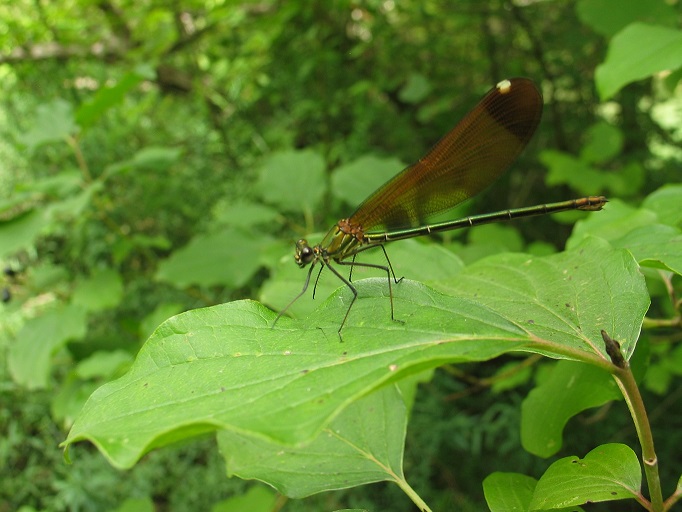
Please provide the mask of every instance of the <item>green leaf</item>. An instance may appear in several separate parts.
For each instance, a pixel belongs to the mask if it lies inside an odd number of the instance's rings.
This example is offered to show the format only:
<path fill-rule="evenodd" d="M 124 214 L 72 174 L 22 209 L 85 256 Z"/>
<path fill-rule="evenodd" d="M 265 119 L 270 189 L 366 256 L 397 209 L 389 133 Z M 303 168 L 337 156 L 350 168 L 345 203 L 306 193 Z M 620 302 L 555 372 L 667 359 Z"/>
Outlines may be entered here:
<path fill-rule="evenodd" d="M 493 246 L 500 249 L 494 252 L 518 252 L 522 250 L 523 246 L 523 239 L 518 230 L 509 225 L 497 224 L 488 224 L 479 226 L 475 230 L 471 230 L 468 235 L 468 241 L 470 245 L 483 246 Z"/>
<path fill-rule="evenodd" d="M 552 464 L 538 482 L 529 508 L 543 510 L 584 504 L 590 502 L 614 501 L 636 497 L 640 493 L 641 483 L 641 469 L 636 455 L 628 446 L 620 444 L 608 444 L 597 447 L 587 454 L 584 459 L 572 456 L 561 459 Z"/>
<path fill-rule="evenodd" d="M 92 99 L 82 104 L 78 109 L 75 116 L 76 123 L 85 129 L 91 126 L 105 114 L 111 108 L 123 102 L 127 94 L 140 83 L 146 79 L 152 80 L 156 77 L 153 71 L 149 66 L 140 66 L 134 71 L 124 74 L 116 84 L 99 89 Z"/>
<path fill-rule="evenodd" d="M 660 0 L 641 0 L 624 2 L 620 0 L 580 0 L 577 4 L 576 9 L 581 21 L 600 34 L 609 38 L 629 24 L 638 21 L 647 22 L 655 24 L 675 26 L 676 11 L 672 6 Z"/>
<path fill-rule="evenodd" d="M 559 361 L 555 366 L 547 380 L 532 390 L 522 404 L 521 438 L 524 450 L 541 457 L 548 457 L 558 452 L 562 445 L 562 433 L 567 422 L 575 415 L 587 409 L 600 406 L 610 401 L 619 399 L 621 395 L 611 375 L 601 369 L 581 363 L 570 361 Z"/>
<path fill-rule="evenodd" d="M 622 30 L 611 40 L 605 62 L 597 67 L 595 75 L 597 88 L 602 101 L 609 99 L 625 85 L 635 81 L 649 77 L 654 74 L 663 71 L 673 71 L 682 66 L 682 31 L 640 23 L 633 23 Z"/>
<path fill-rule="evenodd" d="M 22 249 L 26 249 L 32 246 L 42 231 L 50 222 L 49 217 L 44 210 L 31 210 L 16 217 L 8 221 L 0 222 L 0 258 L 5 258 Z"/>
<path fill-rule="evenodd" d="M 71 135 L 76 133 L 78 128 L 75 122 L 73 111 L 71 104 L 61 99 L 55 99 L 50 102 L 38 106 L 36 110 L 36 118 L 34 122 L 34 126 L 26 133 L 18 136 L 18 140 L 27 146 L 29 152 L 33 151 L 40 145 L 53 142 L 63 142 Z"/>
<path fill-rule="evenodd" d="M 80 380 L 71 372 L 67 378 L 61 381 L 58 388 L 51 394 L 50 407 L 50 413 L 55 422 L 59 423 L 62 428 L 66 430 L 72 426 L 74 419 L 79 413 L 87 399 L 96 389 L 102 383 L 91 380 Z"/>
<path fill-rule="evenodd" d="M 649 296 L 638 265 L 627 251 L 612 249 L 606 241 L 587 236 L 574 250 L 543 257 L 520 254 L 502 254 L 481 260 L 467 267 L 453 280 L 432 284 L 439 289 L 460 297 L 474 299 L 504 317 L 513 319 L 516 324 L 541 341 L 532 347 L 532 351 L 552 357 L 574 359 L 565 352 L 569 347 L 579 353 L 592 354 L 609 361 L 599 332 L 603 329 L 620 342 L 626 359 L 632 355 L 640 332 L 642 321 L 649 305 Z"/>
<path fill-rule="evenodd" d="M 112 351 L 97 351 L 87 358 L 79 362 L 76 366 L 75 373 L 80 379 L 109 378 L 119 373 L 121 369 L 129 367 L 132 361 L 132 355 L 128 352 L 124 350 L 114 350 Z"/>
<path fill-rule="evenodd" d="M 60 198 L 70 195 L 77 191 L 83 186 L 82 175 L 77 169 L 64 169 L 57 174 L 30 182 L 21 184 L 17 186 L 17 190 L 38 193 L 45 196 Z"/>
<path fill-rule="evenodd" d="M 513 389 L 529 381 L 532 376 L 532 370 L 525 360 L 521 361 L 511 361 L 499 367 L 492 380 L 493 382 L 491 389 L 492 392 L 498 394 L 510 389 Z"/>
<path fill-rule="evenodd" d="M 367 197 L 399 172 L 405 165 L 399 160 L 395 158 L 384 158 L 368 155 L 359 158 L 348 164 L 338 167 L 333 173 L 331 179 L 333 195 L 353 207 L 358 205 Z"/>
<path fill-rule="evenodd" d="M 57 287 L 62 283 L 70 279 L 69 271 L 63 266 L 52 265 L 51 263 L 44 262 L 31 268 L 31 281 L 33 286 L 37 289 L 43 289 Z"/>
<path fill-rule="evenodd" d="M 93 273 L 91 277 L 78 283 L 74 291 L 72 302 L 87 311 L 100 311 L 113 308 L 118 305 L 122 298 L 123 294 L 123 282 L 118 272 L 113 269 L 103 269 Z"/>
<path fill-rule="evenodd" d="M 411 73 L 408 78 L 407 83 L 400 89 L 399 94 L 400 100 L 411 104 L 415 104 L 420 102 L 428 96 L 432 89 L 432 87 L 428 79 L 423 75 L 419 73 Z"/>
<path fill-rule="evenodd" d="M 448 362 L 486 360 L 511 350 L 527 350 L 563 358 L 606 359 L 599 330 L 603 328 L 622 343 L 626 357 L 633 349 L 648 300 L 643 278 L 628 252 L 611 250 L 605 242 L 589 238 L 577 251 L 540 258 L 524 255 L 493 258 L 464 269 L 447 283 L 453 296 L 443 295 L 423 285 L 405 280 L 393 287 L 396 317 L 405 323 L 391 321 L 385 277 L 355 282 L 360 294 L 344 328 L 344 343 L 339 342 L 337 331 L 352 294 L 343 286 L 306 319 L 297 321 L 282 317 L 273 330 L 275 313 L 254 302 L 241 301 L 188 312 L 169 319 L 156 330 L 140 352 L 129 374 L 95 391 L 74 424 L 65 445 L 89 438 L 116 467 L 131 467 L 146 451 L 212 430 L 225 429 L 253 437 L 292 446 L 311 441 L 352 402 L 386 384 Z"/>
<path fill-rule="evenodd" d="M 104 174 L 106 178 L 119 174 L 126 174 L 136 170 L 148 171 L 167 172 L 170 167 L 179 161 L 182 154 L 182 149 L 173 147 L 157 146 L 150 146 L 141 149 L 134 154 L 132 158 L 114 163 L 106 167 Z"/>
<path fill-rule="evenodd" d="M 385 279 L 358 282 L 363 294 L 352 314 L 345 334 L 347 343 L 340 343 L 336 332 L 347 305 L 347 292 L 333 296 L 304 323 L 282 318 L 276 329 L 271 329 L 275 314 L 254 302 L 241 301 L 188 312 L 170 319 L 157 329 L 139 353 L 128 375 L 105 385 L 94 393 L 73 425 L 67 444 L 84 439 L 92 440 L 116 467 L 129 467 L 148 450 L 211 430 L 226 429 L 291 446 L 312 440 L 336 416 L 352 402 L 387 383 L 448 361 L 471 361 L 489 359 L 529 341 L 520 328 L 471 300 L 446 297 L 413 282 L 403 282 L 394 300 L 411 328 L 390 320 L 384 293 Z"/>
<path fill-rule="evenodd" d="M 175 251 L 169 258 L 160 263 L 155 277 L 159 280 L 169 282 L 182 289 L 191 285 L 207 286 L 224 285 L 237 288 L 248 282 L 262 264 L 258 256 L 263 247 L 271 243 L 272 239 L 267 236 L 231 228 L 227 228 L 221 232 L 196 236 L 184 247 Z"/>
<path fill-rule="evenodd" d="M 55 201 L 48 206 L 45 213 L 58 224 L 64 221 L 69 221 L 82 215 L 85 210 L 89 207 L 92 202 L 92 197 L 103 188 L 103 184 L 98 181 L 82 187 L 78 192 L 70 197 L 66 197 L 59 201 Z"/>
<path fill-rule="evenodd" d="M 84 310 L 74 305 L 57 307 L 27 321 L 17 335 L 17 339 L 10 346 L 8 357 L 8 367 L 15 382 L 30 389 L 47 388 L 51 369 L 51 356 L 69 341 L 81 339 L 86 334 L 86 316 Z"/>
<path fill-rule="evenodd" d="M 141 321 L 139 329 L 140 337 L 143 340 L 147 339 L 160 324 L 167 319 L 183 311 L 183 305 L 178 303 L 161 303 Z"/>
<path fill-rule="evenodd" d="M 581 148 L 580 159 L 589 163 L 605 163 L 619 154 L 622 150 L 624 137 L 621 131 L 617 128 L 603 121 L 589 127 L 586 132 L 587 139 L 585 145 Z"/>
<path fill-rule="evenodd" d="M 541 151 L 540 160 L 549 170 L 546 177 L 546 182 L 548 186 L 567 185 L 581 194 L 586 195 L 592 195 L 602 193 L 608 182 L 608 174 L 594 168 L 587 163 L 575 157 L 563 152 L 552 150 Z"/>
<path fill-rule="evenodd" d="M 264 205 L 247 201 L 236 201 L 226 199 L 218 203 L 213 209 L 213 216 L 216 224 L 230 226 L 240 228 L 249 228 L 260 225 L 270 225 L 277 222 L 279 213 L 274 209 Z"/>
<path fill-rule="evenodd" d="M 591 215 L 576 225 L 571 237 L 567 243 L 567 249 L 573 249 L 586 237 L 590 235 L 599 237 L 609 241 L 616 240 L 633 229 L 657 223 L 657 217 L 653 212 L 643 209 L 637 209 L 617 199 L 609 200 L 604 210 L 597 215 Z"/>
<path fill-rule="evenodd" d="M 620 247 L 628 249 L 642 266 L 652 267 L 671 271 L 682 276 L 682 232 L 678 229 L 662 224 L 653 224 L 649 226 L 643 226 L 630 231 L 620 238 L 612 241 L 613 247 Z"/>
<path fill-rule="evenodd" d="M 151 497 L 143 497 L 139 498 L 126 498 L 121 505 L 110 512 L 154 512 L 155 509 L 154 502 Z"/>
<path fill-rule="evenodd" d="M 132 164 L 135 168 L 144 170 L 167 171 L 170 166 L 179 161 L 182 151 L 180 148 L 157 146 L 150 146 L 142 149 L 136 152 L 131 161 Z"/>
<path fill-rule="evenodd" d="M 575 241 L 589 234 L 595 235 L 609 241 L 614 247 L 628 249 L 641 265 L 661 269 L 669 270 L 679 274 L 682 273 L 682 230 L 665 224 L 659 224 L 656 214 L 646 209 L 635 209 L 617 200 L 609 202 L 604 212 L 599 215 L 591 216 L 575 228 L 572 239 L 566 244 L 570 249 L 575 245 Z M 674 220 L 675 212 L 668 214 L 670 202 L 676 200 L 676 195 L 673 191 L 669 197 L 655 202 L 649 203 L 661 209 L 663 215 Z"/>
<path fill-rule="evenodd" d="M 483 489 L 486 501 L 491 512 L 525 512 L 529 510 L 529 507 L 537 481 L 532 477 L 516 473 L 509 473 L 495 472 L 486 477 L 483 482 Z"/>
<path fill-rule="evenodd" d="M 640 192 L 647 179 L 646 169 L 638 161 L 630 161 L 616 169 L 611 169 L 608 171 L 604 171 L 609 177 L 608 185 L 611 195 L 622 198 L 629 197 L 640 197 Z"/>
<path fill-rule="evenodd" d="M 407 421 L 407 411 L 396 385 L 386 387 L 352 403 L 311 442 L 300 447 L 287 446 L 243 435 L 237 432 L 221 431 L 218 435 L 220 450 L 225 456 L 228 476 L 238 476 L 245 479 L 258 479 L 271 485 L 284 495 L 293 498 L 301 498 L 320 492 L 357 486 L 379 481 L 403 479 L 402 460 Z"/>
<path fill-rule="evenodd" d="M 676 227 L 682 228 L 682 209 L 679 204 L 682 204 L 682 184 L 670 184 L 662 187 L 648 196 L 642 203 L 642 207 L 655 212 L 660 222 Z"/>
<path fill-rule="evenodd" d="M 315 211 L 321 202 L 326 189 L 325 163 L 321 156 L 315 152 L 310 150 L 303 151 L 284 151 L 272 154 L 265 162 L 260 170 L 258 186 L 261 197 L 267 202 L 288 211 L 297 212 Z"/>
<path fill-rule="evenodd" d="M 245 511 L 254 512 L 270 512 L 277 509 L 276 506 L 278 497 L 272 490 L 262 485 L 256 485 L 249 488 L 245 494 L 229 498 L 216 504 L 211 508 L 211 512 L 241 512 Z"/>

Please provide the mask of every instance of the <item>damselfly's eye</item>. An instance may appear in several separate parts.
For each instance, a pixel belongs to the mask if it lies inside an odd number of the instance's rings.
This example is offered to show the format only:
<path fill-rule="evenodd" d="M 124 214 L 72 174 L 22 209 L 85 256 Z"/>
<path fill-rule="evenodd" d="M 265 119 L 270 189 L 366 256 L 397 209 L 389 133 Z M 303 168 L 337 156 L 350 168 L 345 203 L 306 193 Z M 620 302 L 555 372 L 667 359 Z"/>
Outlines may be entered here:
<path fill-rule="evenodd" d="M 315 258 L 315 251 L 310 247 L 308 243 L 304 238 L 296 242 L 295 260 L 299 267 L 304 267 L 312 262 Z"/>

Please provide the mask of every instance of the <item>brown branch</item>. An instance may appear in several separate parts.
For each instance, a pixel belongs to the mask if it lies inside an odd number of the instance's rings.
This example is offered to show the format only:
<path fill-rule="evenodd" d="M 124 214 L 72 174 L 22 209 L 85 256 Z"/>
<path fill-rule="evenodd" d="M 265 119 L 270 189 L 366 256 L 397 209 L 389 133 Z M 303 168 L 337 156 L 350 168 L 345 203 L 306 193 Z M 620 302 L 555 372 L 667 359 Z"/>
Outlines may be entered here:
<path fill-rule="evenodd" d="M 67 60 L 71 58 L 95 58 L 100 59 L 121 58 L 125 52 L 127 48 L 119 43 L 115 38 L 105 42 L 98 42 L 94 43 L 89 46 L 79 45 L 64 45 L 54 42 L 48 42 L 16 48 L 9 53 L 0 56 L 0 64 L 9 63 L 20 63 L 29 61 L 56 60 Z"/>

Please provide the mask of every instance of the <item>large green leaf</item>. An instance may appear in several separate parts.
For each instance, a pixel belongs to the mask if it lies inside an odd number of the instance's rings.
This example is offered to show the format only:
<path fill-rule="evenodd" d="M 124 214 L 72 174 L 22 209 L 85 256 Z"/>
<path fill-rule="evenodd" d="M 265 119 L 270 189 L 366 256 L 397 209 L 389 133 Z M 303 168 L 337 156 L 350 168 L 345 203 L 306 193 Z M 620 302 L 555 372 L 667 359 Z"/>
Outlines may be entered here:
<path fill-rule="evenodd" d="M 674 71 L 682 66 L 682 31 L 643 23 L 633 23 L 622 30 L 611 41 L 605 62 L 597 67 L 595 75 L 596 83 L 600 98 L 604 101 L 608 99 L 624 86 L 632 82 L 649 77 L 654 74 L 663 71 Z"/>
<path fill-rule="evenodd" d="M 642 473 L 636 454 L 628 446 L 620 444 L 606 444 L 591 451 L 583 459 L 573 456 L 563 458 L 552 464 L 538 482 L 530 506 L 530 510 L 539 509 L 543 510 L 584 504 L 590 502 L 614 501 L 636 497 L 640 492 Z"/>
<path fill-rule="evenodd" d="M 471 300 L 447 297 L 414 282 L 402 282 L 395 302 L 410 327 L 389 320 L 384 278 L 358 282 L 363 292 L 345 331 L 346 342 L 341 344 L 336 331 L 349 299 L 346 289 L 334 295 L 304 322 L 282 318 L 276 329 L 271 328 L 275 313 L 251 301 L 235 302 L 181 314 L 163 323 L 146 343 L 128 375 L 99 389 L 89 400 L 70 433 L 67 445 L 80 439 L 91 439 L 116 466 L 129 467 L 147 450 L 209 430 L 229 429 L 281 443 L 294 444 L 309 441 L 348 404 L 389 381 L 450 361 L 471 361 L 491 358 L 529 341 L 522 330 L 497 314 Z"/>
<path fill-rule="evenodd" d="M 650 303 L 644 280 L 635 261 L 626 250 L 614 250 L 603 240 L 587 237 L 574 250 L 543 257 L 536 257 L 524 254 L 502 254 L 481 260 L 468 267 L 451 282 L 432 283 L 438 288 L 461 297 L 469 297 L 487 306 L 504 317 L 512 319 L 535 340 L 532 351 L 554 357 L 576 359 L 579 354 L 589 354 L 608 360 L 600 333 L 602 329 L 620 342 L 626 358 L 631 356 L 639 336 L 642 321 Z"/>
<path fill-rule="evenodd" d="M 188 312 L 172 318 L 159 327 L 144 346 L 128 374 L 94 392 L 73 427 L 65 444 L 85 439 L 93 441 L 115 466 L 128 467 L 151 449 L 210 430 L 225 429 L 291 446 L 313 440 L 348 404 L 387 383 L 447 362 L 486 360 L 511 350 L 526 350 L 602 364 L 606 358 L 599 330 L 605 329 L 623 345 L 626 357 L 633 349 L 648 300 L 643 279 L 629 253 L 612 249 L 604 242 L 591 238 L 576 251 L 540 258 L 523 255 L 492 258 L 463 270 L 448 283 L 450 296 L 408 280 L 393 287 L 396 316 L 405 323 L 390 321 L 385 277 L 356 282 L 360 295 L 344 329 L 344 342 L 340 344 L 337 331 L 352 296 L 343 286 L 303 321 L 284 318 L 272 329 L 275 313 L 252 301 L 237 302 Z"/>
<path fill-rule="evenodd" d="M 287 446 L 247 436 L 234 431 L 222 430 L 218 436 L 220 448 L 226 460 L 228 474 L 247 479 L 257 479 L 268 483 L 287 496 L 294 498 L 300 498 L 323 491 L 346 488 L 384 480 L 395 481 L 403 479 L 402 464 L 403 449 L 407 423 L 407 410 L 397 386 L 391 385 L 352 403 L 311 442 L 300 447 Z"/>
<path fill-rule="evenodd" d="M 551 372 L 548 379 L 533 390 L 524 401 L 522 409 L 521 438 L 524 449 L 538 456 L 547 457 L 556 453 L 562 447 L 562 432 L 568 420 L 576 414 L 586 409 L 602 405 L 621 396 L 614 380 L 607 372 L 595 367 L 571 361 L 559 361 Z"/>

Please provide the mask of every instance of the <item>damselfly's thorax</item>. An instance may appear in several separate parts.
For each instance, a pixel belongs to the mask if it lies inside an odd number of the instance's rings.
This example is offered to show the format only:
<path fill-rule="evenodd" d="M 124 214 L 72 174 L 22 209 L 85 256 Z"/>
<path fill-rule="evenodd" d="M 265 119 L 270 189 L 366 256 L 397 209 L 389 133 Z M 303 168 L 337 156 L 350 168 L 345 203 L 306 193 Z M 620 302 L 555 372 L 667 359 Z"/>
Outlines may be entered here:
<path fill-rule="evenodd" d="M 356 253 L 362 245 L 366 243 L 363 227 L 359 224 L 354 222 L 348 218 L 339 220 L 336 225 L 332 227 L 320 244 L 324 253 L 324 257 L 325 261 L 332 259 L 339 261 Z"/>

